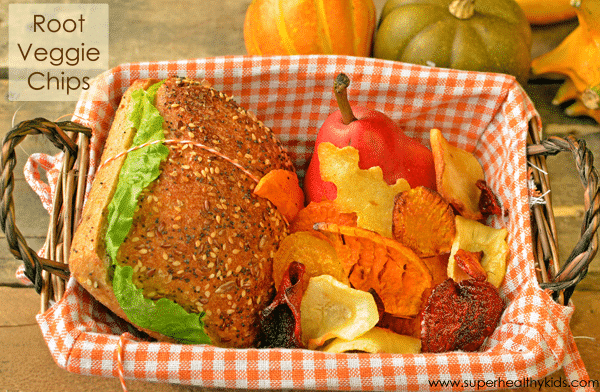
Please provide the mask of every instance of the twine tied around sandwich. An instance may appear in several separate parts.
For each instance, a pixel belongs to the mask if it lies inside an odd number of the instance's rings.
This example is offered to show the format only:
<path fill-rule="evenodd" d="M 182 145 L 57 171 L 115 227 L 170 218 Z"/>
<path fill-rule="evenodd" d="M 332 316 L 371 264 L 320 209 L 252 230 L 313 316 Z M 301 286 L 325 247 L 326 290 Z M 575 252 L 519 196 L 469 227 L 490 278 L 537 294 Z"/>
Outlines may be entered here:
<path fill-rule="evenodd" d="M 118 377 L 122 388 L 124 392 L 127 392 L 127 387 L 125 383 L 123 361 L 124 363 L 124 349 L 125 343 L 126 333 L 120 334 L 119 340 L 117 344 L 117 367 Z"/>
<path fill-rule="evenodd" d="M 150 145 L 161 144 L 169 145 L 180 144 L 192 145 L 215 155 L 230 163 L 239 169 L 258 185 L 259 179 L 240 164 L 239 163 L 216 150 L 201 143 L 189 140 L 171 139 L 166 140 L 156 140 L 144 143 L 124 151 L 108 159 L 101 163 L 97 170 L 98 171 L 107 164 L 134 151 Z"/>

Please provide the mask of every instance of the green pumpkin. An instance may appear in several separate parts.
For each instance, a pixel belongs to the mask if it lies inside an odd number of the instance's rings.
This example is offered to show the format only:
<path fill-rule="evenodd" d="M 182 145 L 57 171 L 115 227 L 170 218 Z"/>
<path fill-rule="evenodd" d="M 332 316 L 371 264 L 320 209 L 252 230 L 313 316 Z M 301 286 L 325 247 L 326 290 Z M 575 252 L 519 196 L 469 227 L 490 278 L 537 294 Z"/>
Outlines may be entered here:
<path fill-rule="evenodd" d="M 373 56 L 377 58 L 399 61 L 409 63 L 466 70 L 505 73 L 515 76 L 521 84 L 526 84 L 529 74 L 531 59 L 531 28 L 520 6 L 513 0 L 388 0 L 383 9 L 375 39 Z"/>

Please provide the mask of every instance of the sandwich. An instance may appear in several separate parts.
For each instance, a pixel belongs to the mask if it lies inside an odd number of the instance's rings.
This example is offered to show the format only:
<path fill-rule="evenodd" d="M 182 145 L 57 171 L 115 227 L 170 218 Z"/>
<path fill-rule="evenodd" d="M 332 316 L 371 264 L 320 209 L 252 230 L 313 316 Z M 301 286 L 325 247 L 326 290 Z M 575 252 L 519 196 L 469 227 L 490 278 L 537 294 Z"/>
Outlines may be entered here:
<path fill-rule="evenodd" d="M 291 160 L 274 133 L 253 115 L 204 81 L 174 77 L 163 80 L 137 80 L 125 93 L 117 110 L 103 150 L 102 158 L 72 242 L 69 264 L 72 275 L 95 298 L 113 312 L 153 338 L 164 341 L 242 348 L 252 347 L 257 344 L 260 313 L 273 298 L 272 260 L 279 243 L 287 234 L 287 222 L 271 203 L 253 193 L 256 181 L 273 169 L 295 170 Z"/>

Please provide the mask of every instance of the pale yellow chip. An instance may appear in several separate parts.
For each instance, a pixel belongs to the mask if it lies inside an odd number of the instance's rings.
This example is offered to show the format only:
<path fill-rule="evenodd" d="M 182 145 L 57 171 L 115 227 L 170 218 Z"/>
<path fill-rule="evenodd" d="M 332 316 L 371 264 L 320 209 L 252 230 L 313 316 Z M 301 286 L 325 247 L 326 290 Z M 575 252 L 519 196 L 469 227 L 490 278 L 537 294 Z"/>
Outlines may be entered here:
<path fill-rule="evenodd" d="M 327 352 L 339 353 L 348 352 L 385 353 L 406 354 L 418 354 L 421 350 L 421 343 L 420 339 L 395 333 L 387 329 L 375 327 L 364 334 L 350 341 L 340 338 L 335 339 L 321 350 Z"/>
<path fill-rule="evenodd" d="M 314 349 L 324 344 L 327 340 L 338 337 L 348 340 L 352 340 L 374 327 L 379 320 L 379 313 L 374 297 L 369 293 L 354 289 L 338 281 L 328 274 L 310 278 L 309 284 L 303 295 L 300 309 L 302 336 L 303 343 L 310 349 Z"/>
<path fill-rule="evenodd" d="M 408 182 L 401 178 L 393 185 L 388 185 L 383 178 L 383 173 L 380 167 L 373 167 L 366 170 L 359 169 L 359 153 L 355 148 L 348 146 L 340 149 L 328 142 L 318 144 L 318 153 L 320 164 L 320 170 L 323 180 L 333 182 L 337 188 L 337 197 L 334 201 L 346 212 L 355 212 L 358 218 L 357 225 L 362 228 L 374 231 L 386 237 L 392 237 L 392 214 L 395 196 L 399 193 L 410 189 Z"/>
<path fill-rule="evenodd" d="M 456 235 L 452 245 L 450 257 L 448 263 L 448 276 L 457 282 L 466 279 L 470 278 L 457 264 L 454 256 L 459 249 L 461 249 L 472 252 L 478 252 L 483 251 L 483 256 L 481 260 L 481 265 L 487 274 L 487 281 L 496 287 L 499 287 L 504 278 L 506 270 L 506 262 L 508 255 L 508 245 L 506 239 L 509 232 L 505 229 L 496 229 L 485 225 L 479 222 L 459 216 L 455 216 L 456 228 Z"/>
<path fill-rule="evenodd" d="M 472 153 L 452 145 L 445 139 L 440 130 L 436 129 L 431 129 L 430 134 L 430 142 L 434 159 L 436 178 L 437 191 L 443 196 L 446 201 L 453 205 L 462 216 L 472 219 L 481 219 L 483 216 L 479 208 L 479 201 L 481 194 L 481 190 L 476 186 L 477 180 L 484 180 L 484 172 L 482 166 Z"/>
<path fill-rule="evenodd" d="M 335 248 L 327 240 L 317 237 L 309 232 L 302 231 L 291 234 L 283 239 L 280 243 L 279 248 L 273 259 L 273 279 L 277 290 L 281 281 L 290 264 L 294 261 L 304 264 L 306 269 L 303 278 L 303 287 L 305 291 L 311 277 L 322 275 L 330 275 L 344 284 L 349 285 L 348 277 L 337 255 Z"/>

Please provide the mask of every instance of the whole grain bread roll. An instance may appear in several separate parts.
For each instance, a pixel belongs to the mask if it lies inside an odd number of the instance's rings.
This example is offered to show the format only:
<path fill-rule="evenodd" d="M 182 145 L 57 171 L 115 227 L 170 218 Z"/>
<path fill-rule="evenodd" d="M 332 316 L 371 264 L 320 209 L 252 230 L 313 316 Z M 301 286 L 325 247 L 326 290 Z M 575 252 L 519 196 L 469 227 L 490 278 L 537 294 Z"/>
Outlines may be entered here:
<path fill-rule="evenodd" d="M 144 190 L 138 200 L 131 229 L 119 249 L 118 264 L 133 266 L 133 281 L 149 299 L 169 298 L 189 312 L 206 312 L 202 320 L 212 344 L 223 347 L 253 347 L 256 343 L 258 328 L 258 314 L 270 301 L 274 292 L 272 277 L 272 258 L 280 242 L 287 233 L 287 223 L 271 203 L 253 194 L 255 181 L 273 169 L 294 170 L 291 160 L 271 130 L 228 97 L 200 81 L 169 77 L 158 90 L 155 105 L 164 120 L 163 127 L 169 150 L 168 158 L 160 164 L 160 176 Z M 116 189 L 120 170 L 127 155 L 116 157 L 129 148 L 136 131 L 128 117 L 132 107 L 131 92 L 136 89 L 147 89 L 158 80 L 141 80 L 135 82 L 123 96 L 107 139 L 101 162 L 105 162 L 97 173 L 72 243 L 69 263 L 72 274 L 95 298 L 119 316 L 128 320 L 112 290 L 111 261 L 106 252 L 107 207 Z M 157 332 L 140 328 L 159 340 L 174 340 Z M 184 141 L 199 143 L 214 151 L 209 151 Z M 236 161 L 245 171 L 236 166 Z"/>

